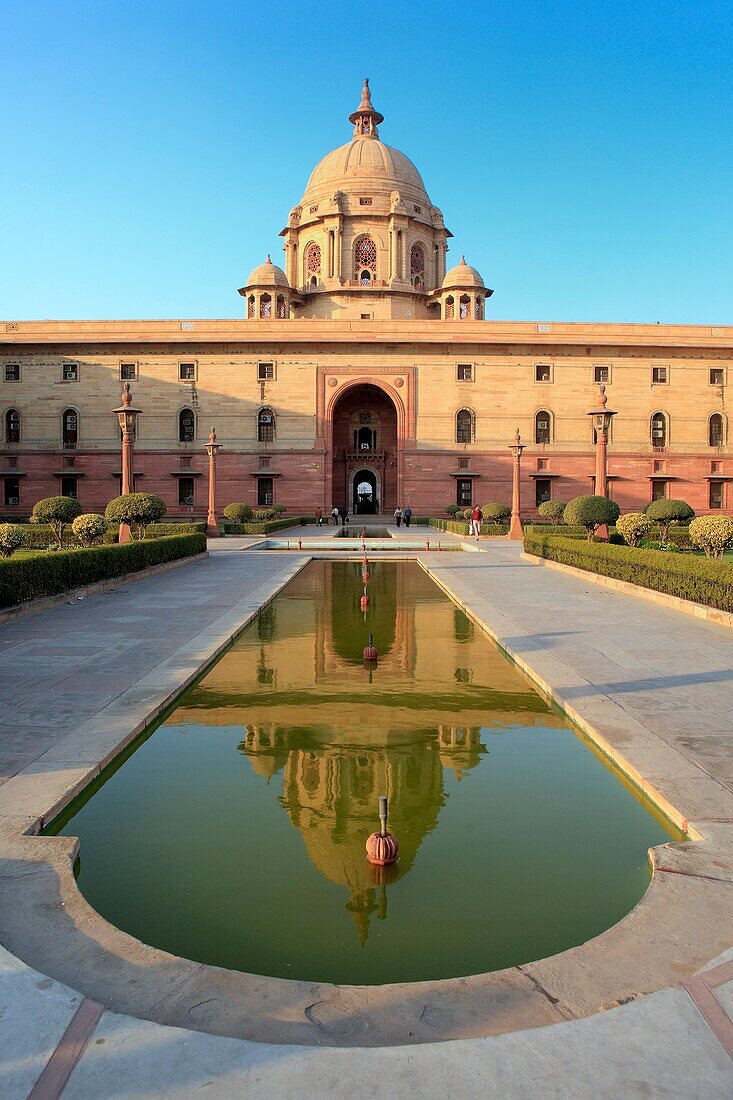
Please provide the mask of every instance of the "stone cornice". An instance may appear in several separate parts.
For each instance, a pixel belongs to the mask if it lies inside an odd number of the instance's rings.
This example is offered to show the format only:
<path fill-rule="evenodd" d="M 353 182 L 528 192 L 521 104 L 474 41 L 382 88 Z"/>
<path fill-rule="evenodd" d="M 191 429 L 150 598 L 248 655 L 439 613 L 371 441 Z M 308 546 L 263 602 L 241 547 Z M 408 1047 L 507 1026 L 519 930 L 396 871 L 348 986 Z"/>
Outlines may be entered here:
<path fill-rule="evenodd" d="M 352 343 L 371 344 L 448 345 L 531 345 L 535 347 L 567 345 L 675 347 L 733 351 L 733 326 L 541 322 L 406 320 L 325 320 L 172 319 L 168 320 L 34 321 L 0 321 L 0 348 L 31 344 L 122 344 L 137 343 L 189 345 L 207 343 L 222 343 L 300 345 L 312 343 L 320 345 Z"/>

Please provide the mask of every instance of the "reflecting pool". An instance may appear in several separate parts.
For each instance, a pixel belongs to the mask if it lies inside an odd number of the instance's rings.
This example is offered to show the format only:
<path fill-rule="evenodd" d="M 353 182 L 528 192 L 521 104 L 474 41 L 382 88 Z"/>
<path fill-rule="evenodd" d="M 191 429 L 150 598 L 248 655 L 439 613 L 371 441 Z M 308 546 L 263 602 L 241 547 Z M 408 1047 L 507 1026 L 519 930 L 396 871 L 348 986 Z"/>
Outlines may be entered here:
<path fill-rule="evenodd" d="M 451 977 L 501 968 L 556 953 L 604 931 L 633 907 L 648 886 L 647 848 L 670 839 L 670 833 L 414 562 L 370 562 L 369 610 L 360 612 L 361 566 L 358 561 L 313 561 L 258 617 L 155 731 L 84 801 L 76 805 L 50 830 L 80 837 L 79 887 L 91 904 L 107 919 L 145 942 L 192 959 L 234 969 L 292 978 L 364 984 Z M 365 860 L 365 839 L 378 826 L 377 797 L 385 792 L 390 798 L 390 824 L 400 843 L 400 860 L 393 868 L 375 868 Z M 376 668 L 365 668 L 361 653 L 370 632 L 380 655 Z"/>

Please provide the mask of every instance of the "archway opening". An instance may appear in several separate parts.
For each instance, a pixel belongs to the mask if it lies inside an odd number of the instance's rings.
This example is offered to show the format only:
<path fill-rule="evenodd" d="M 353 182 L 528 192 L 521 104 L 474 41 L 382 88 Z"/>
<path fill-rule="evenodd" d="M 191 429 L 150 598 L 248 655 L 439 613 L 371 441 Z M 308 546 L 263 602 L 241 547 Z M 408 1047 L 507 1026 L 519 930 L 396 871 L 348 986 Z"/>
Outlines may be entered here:
<path fill-rule="evenodd" d="M 353 481 L 353 492 L 351 509 L 354 514 L 363 515 L 375 515 L 378 507 L 378 491 L 377 478 L 374 472 L 370 470 L 359 470 L 355 475 Z"/>
<path fill-rule="evenodd" d="M 353 512 L 360 506 L 356 483 L 372 484 L 373 493 L 371 502 L 366 497 L 360 504 L 370 506 L 370 511 L 363 514 L 379 514 L 391 511 L 396 507 L 398 486 L 398 446 L 397 411 L 391 398 L 377 385 L 365 383 L 350 387 L 337 400 L 332 409 L 333 450 L 332 506 L 344 506 Z"/>

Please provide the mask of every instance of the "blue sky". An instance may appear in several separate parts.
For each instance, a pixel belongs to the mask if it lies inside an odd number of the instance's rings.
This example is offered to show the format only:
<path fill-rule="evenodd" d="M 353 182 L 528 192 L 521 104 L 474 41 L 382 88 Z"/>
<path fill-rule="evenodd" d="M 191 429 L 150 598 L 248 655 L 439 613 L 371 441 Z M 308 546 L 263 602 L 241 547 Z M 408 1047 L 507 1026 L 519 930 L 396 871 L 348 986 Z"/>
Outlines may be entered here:
<path fill-rule="evenodd" d="M 370 76 L 375 106 L 386 116 L 380 136 L 413 159 L 454 235 L 449 263 L 465 253 L 495 291 L 488 314 L 494 318 L 733 324 L 733 6 L 729 3 L 507 3 L 312 3 L 186 2 L 4 0 L 0 62 L 2 116 L 0 316 L 8 318 L 232 317 L 242 313 L 236 289 L 268 251 L 281 263 L 279 232 L 320 156 L 351 137 L 347 116 L 357 105 L 363 76 Z"/>

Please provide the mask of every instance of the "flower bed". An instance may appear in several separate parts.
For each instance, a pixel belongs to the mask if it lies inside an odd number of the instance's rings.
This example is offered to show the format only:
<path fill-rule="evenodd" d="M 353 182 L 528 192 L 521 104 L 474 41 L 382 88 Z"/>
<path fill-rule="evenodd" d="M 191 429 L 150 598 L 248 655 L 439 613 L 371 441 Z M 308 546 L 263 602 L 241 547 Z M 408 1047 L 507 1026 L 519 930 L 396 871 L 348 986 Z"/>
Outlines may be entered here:
<path fill-rule="evenodd" d="M 0 608 L 5 608 L 36 599 L 51 596 L 75 588 L 140 571 L 146 568 L 202 553 L 206 550 L 206 536 L 202 533 L 191 533 L 122 544 L 96 546 L 0 560 Z"/>
<path fill-rule="evenodd" d="M 524 548 L 527 553 L 586 571 L 614 578 L 725 611 L 733 611 L 733 565 L 726 562 L 699 558 L 695 555 L 682 554 L 566 538 L 561 535 L 540 533 L 535 530 L 525 533 Z"/>

